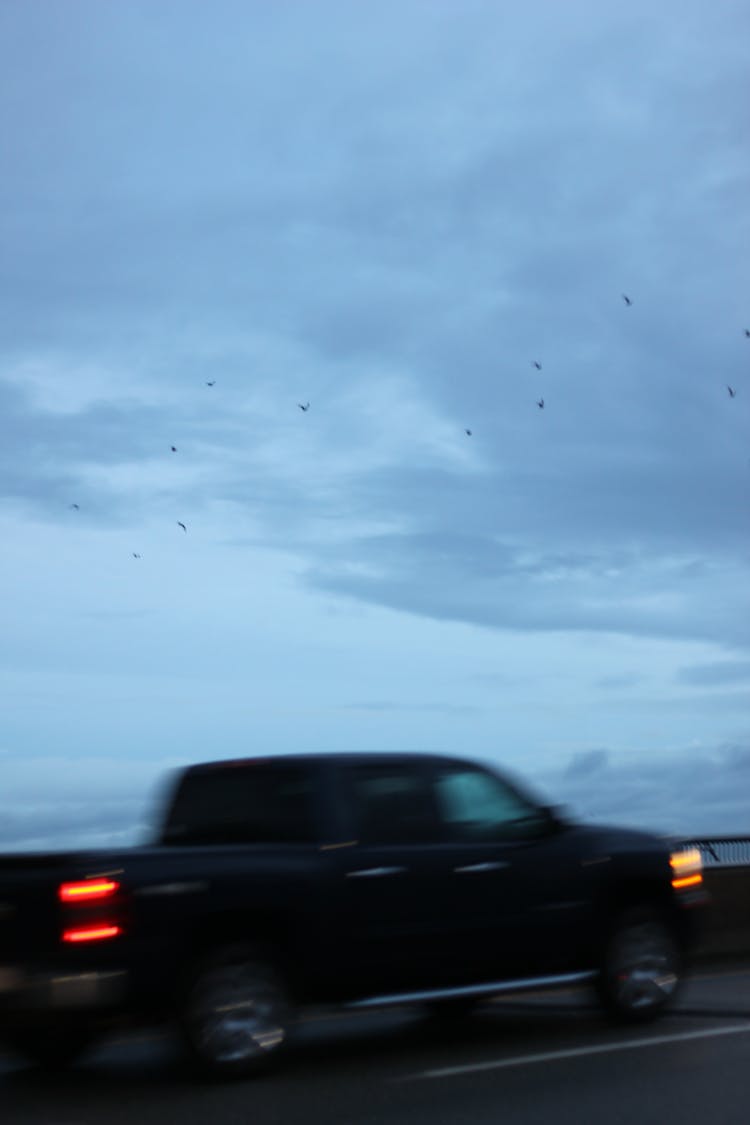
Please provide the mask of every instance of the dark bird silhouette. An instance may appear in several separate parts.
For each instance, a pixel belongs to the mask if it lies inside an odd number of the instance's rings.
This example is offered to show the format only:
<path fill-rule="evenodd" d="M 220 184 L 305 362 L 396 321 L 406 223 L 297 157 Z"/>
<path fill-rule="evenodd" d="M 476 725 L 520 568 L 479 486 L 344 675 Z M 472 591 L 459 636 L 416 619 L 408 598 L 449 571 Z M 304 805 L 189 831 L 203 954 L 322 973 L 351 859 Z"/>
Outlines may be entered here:
<path fill-rule="evenodd" d="M 213 387 L 215 384 L 215 380 L 211 381 L 207 381 L 206 384 L 209 387 Z"/>
<path fill-rule="evenodd" d="M 71 510 L 76 510 L 76 511 L 80 510 L 78 505 L 77 503 L 73 503 L 69 505 L 69 506 Z"/>
<path fill-rule="evenodd" d="M 177 448 L 174 446 L 172 446 L 170 447 L 172 452 L 177 452 Z"/>
<path fill-rule="evenodd" d="M 537 400 L 537 405 L 540 409 L 544 409 L 544 399 L 542 398 L 539 400 Z"/>
<path fill-rule="evenodd" d="M 727 389 L 730 397 L 733 398 L 736 396 L 736 390 L 732 387 L 728 385 L 727 384 Z"/>
<path fill-rule="evenodd" d="M 537 361 L 533 361 L 533 365 L 537 370 L 541 371 L 542 369 L 542 364 Z"/>
<path fill-rule="evenodd" d="M 625 294 L 622 294 L 623 299 L 627 306 L 631 306 L 633 302 L 631 298 Z"/>
<path fill-rule="evenodd" d="M 177 526 L 181 527 L 186 534 L 187 529 L 185 524 L 181 521 L 177 521 Z"/>
<path fill-rule="evenodd" d="M 472 430 L 467 428 L 464 431 L 467 436 L 472 436 Z"/>
<path fill-rule="evenodd" d="M 750 338 L 750 329 L 747 329 L 747 327 L 744 331 L 745 336 L 748 338 Z"/>
<path fill-rule="evenodd" d="M 306 412 L 309 410 L 310 404 L 308 401 L 305 405 L 300 403 L 297 404 L 300 410 L 304 412 Z"/>
<path fill-rule="evenodd" d="M 140 559 L 141 557 L 141 555 L 137 553 L 133 552 L 132 555 L 132 557 L 136 559 Z"/>

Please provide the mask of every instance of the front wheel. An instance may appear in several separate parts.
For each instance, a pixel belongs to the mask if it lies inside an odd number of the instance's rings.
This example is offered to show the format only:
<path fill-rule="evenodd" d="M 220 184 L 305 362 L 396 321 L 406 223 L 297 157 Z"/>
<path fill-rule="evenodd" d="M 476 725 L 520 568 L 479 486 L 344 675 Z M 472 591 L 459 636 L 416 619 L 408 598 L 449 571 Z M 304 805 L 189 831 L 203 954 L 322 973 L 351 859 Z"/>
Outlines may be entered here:
<path fill-rule="evenodd" d="M 683 975 L 682 957 L 673 933 L 665 918 L 657 911 L 644 908 L 627 911 L 618 918 L 612 928 L 606 945 L 597 986 L 600 1001 L 608 1014 L 619 1022 L 645 1022 L 657 1017 L 676 997 Z"/>
<path fill-rule="evenodd" d="M 223 947 L 211 953 L 195 967 L 186 988 L 181 1013 L 181 1024 L 188 1049 L 203 1071 L 214 1077 L 248 1077 L 268 1069 L 276 1060 L 286 1043 L 289 1032 L 291 1011 L 285 986 L 278 972 L 253 947 L 242 944 Z"/>

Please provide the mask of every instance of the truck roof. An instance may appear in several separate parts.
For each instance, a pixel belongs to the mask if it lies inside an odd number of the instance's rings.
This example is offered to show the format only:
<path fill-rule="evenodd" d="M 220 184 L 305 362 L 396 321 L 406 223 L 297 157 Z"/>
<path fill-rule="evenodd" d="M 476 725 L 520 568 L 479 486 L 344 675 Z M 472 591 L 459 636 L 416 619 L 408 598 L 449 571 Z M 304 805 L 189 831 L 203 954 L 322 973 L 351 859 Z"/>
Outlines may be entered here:
<path fill-rule="evenodd" d="M 410 751 L 406 752 L 392 751 L 365 752 L 347 751 L 265 754 L 234 758 L 213 760 L 189 765 L 185 768 L 184 773 L 208 772 L 212 770 L 278 762 L 299 765 L 334 763 L 374 765 L 397 761 L 408 763 L 429 761 L 463 765 L 470 764 L 472 760 L 465 756 L 430 752 Z"/>

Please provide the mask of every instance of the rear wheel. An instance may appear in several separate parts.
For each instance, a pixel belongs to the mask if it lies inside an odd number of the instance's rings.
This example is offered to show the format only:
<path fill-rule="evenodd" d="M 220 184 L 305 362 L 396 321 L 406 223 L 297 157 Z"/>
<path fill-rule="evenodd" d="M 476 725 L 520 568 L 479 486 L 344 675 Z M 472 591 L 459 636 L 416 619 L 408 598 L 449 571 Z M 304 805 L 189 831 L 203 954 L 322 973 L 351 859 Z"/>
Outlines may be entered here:
<path fill-rule="evenodd" d="M 658 1016 L 676 997 L 683 975 L 682 957 L 673 932 L 663 914 L 648 907 L 626 911 L 618 918 L 611 931 L 605 951 L 597 987 L 600 999 L 607 1013 L 620 1022 L 645 1022 Z"/>
<path fill-rule="evenodd" d="M 291 1012 L 287 991 L 279 973 L 253 946 L 243 944 L 223 947 L 211 953 L 194 968 L 185 991 L 181 1012 L 181 1024 L 188 1049 L 203 1071 L 215 1077 L 247 1077 L 267 1070 L 276 1060 L 286 1044 L 289 1032 Z"/>

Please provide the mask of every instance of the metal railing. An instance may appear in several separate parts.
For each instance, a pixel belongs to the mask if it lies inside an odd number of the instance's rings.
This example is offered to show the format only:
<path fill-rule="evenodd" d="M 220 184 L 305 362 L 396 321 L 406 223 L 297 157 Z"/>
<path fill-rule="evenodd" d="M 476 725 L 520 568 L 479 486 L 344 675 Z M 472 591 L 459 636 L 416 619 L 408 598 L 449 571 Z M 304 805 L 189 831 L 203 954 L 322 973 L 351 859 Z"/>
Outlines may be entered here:
<path fill-rule="evenodd" d="M 743 837 L 715 837 L 704 839 L 693 839 L 684 841 L 684 845 L 697 847 L 701 852 L 704 868 L 731 867 L 737 867 L 750 866 L 750 836 Z"/>

